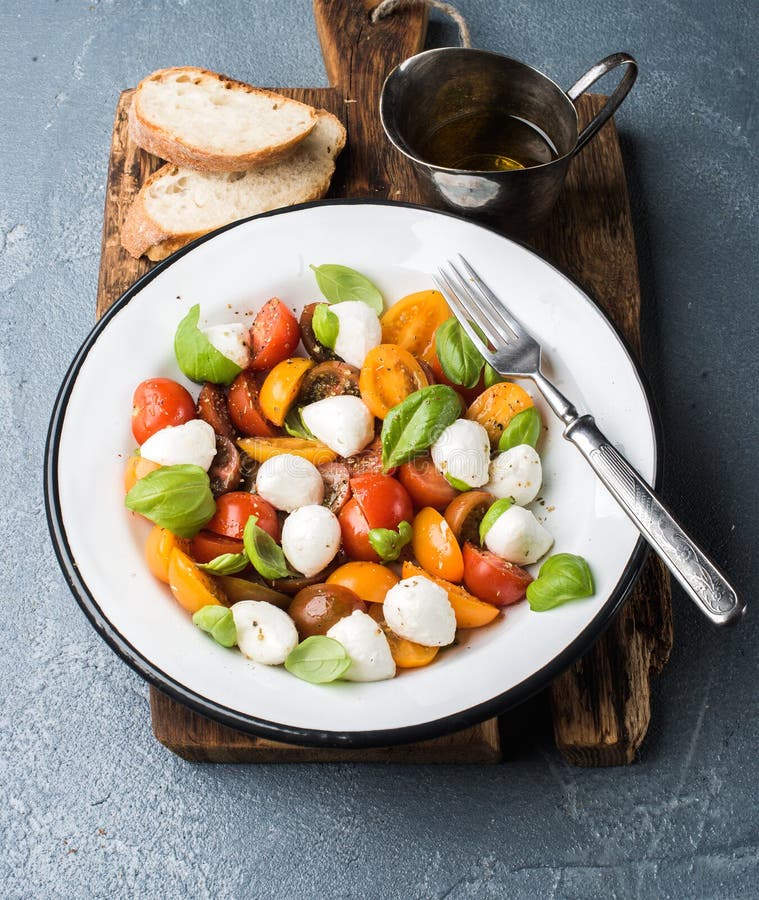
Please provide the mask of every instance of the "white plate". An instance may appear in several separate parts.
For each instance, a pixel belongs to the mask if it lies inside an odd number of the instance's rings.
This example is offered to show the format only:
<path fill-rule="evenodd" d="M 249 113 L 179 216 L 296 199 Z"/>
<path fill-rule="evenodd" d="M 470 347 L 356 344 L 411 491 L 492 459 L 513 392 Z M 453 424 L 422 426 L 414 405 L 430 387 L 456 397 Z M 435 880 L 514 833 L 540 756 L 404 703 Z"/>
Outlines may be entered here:
<path fill-rule="evenodd" d="M 94 329 L 67 373 L 54 411 L 48 440 L 46 491 L 51 531 L 61 565 L 81 606 L 100 633 L 138 672 L 168 693 L 206 715 L 269 737 L 310 744 L 369 746 L 421 739 L 477 722 L 528 696 L 573 662 L 599 635 L 630 588 L 644 555 L 637 532 L 571 444 L 562 439 L 561 426 L 538 396 L 535 400 L 550 428 L 541 448 L 545 481 L 535 510 L 555 537 L 555 549 L 586 556 L 596 579 L 597 595 L 545 613 L 532 613 L 525 602 L 508 609 L 492 626 L 471 632 L 427 669 L 405 671 L 391 681 L 368 684 L 310 685 L 277 668 L 258 666 L 208 639 L 147 570 L 142 553 L 149 526 L 123 507 L 123 469 L 135 445 L 129 426 L 132 392 L 141 380 L 161 375 L 181 380 L 171 349 L 176 325 L 196 301 L 208 323 L 222 323 L 254 311 L 273 295 L 297 311 L 319 297 L 309 263 L 338 262 L 363 272 L 379 286 L 389 304 L 410 292 L 433 287 L 429 275 L 443 259 L 461 251 L 543 344 L 548 374 L 581 411 L 589 411 L 649 482 L 656 478 L 657 444 L 653 418 L 639 370 L 609 321 L 576 285 L 531 251 L 482 227 L 451 215 L 400 204 L 339 201 L 306 205 L 240 222 L 200 241 L 158 266 L 124 295 Z"/>

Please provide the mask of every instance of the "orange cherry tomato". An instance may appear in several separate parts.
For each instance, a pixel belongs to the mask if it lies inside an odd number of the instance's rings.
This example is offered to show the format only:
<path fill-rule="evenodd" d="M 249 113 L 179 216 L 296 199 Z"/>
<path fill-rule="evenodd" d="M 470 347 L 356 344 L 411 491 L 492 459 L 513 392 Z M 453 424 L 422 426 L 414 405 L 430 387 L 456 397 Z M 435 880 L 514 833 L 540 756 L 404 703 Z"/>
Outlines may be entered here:
<path fill-rule="evenodd" d="M 282 301 L 277 298 L 272 298 L 266 302 L 256 315 L 250 331 L 251 370 L 264 371 L 272 368 L 279 362 L 292 356 L 300 340 L 300 330 L 297 319 Z"/>
<path fill-rule="evenodd" d="M 232 538 L 203 529 L 191 539 L 189 554 L 195 562 L 206 563 L 221 555 L 241 553 L 244 549 L 242 540 Z"/>
<path fill-rule="evenodd" d="M 179 604 L 190 613 L 194 613 L 205 606 L 210 605 L 226 605 L 226 596 L 213 577 L 199 569 L 188 555 L 175 547 L 170 554 L 168 570 L 168 579 L 171 590 Z"/>
<path fill-rule="evenodd" d="M 261 387 L 259 398 L 261 409 L 266 418 L 278 426 L 282 425 L 290 408 L 294 404 L 306 373 L 315 365 L 314 361 L 302 358 L 294 357 L 278 363 L 267 375 Z"/>
<path fill-rule="evenodd" d="M 431 576 L 421 568 L 408 561 L 404 561 L 401 574 L 404 579 L 417 576 L 431 577 L 434 582 L 448 592 L 448 599 L 454 611 L 458 628 L 466 629 L 481 627 L 488 624 L 496 618 L 499 612 L 498 607 L 479 599 L 471 594 L 458 584 L 454 584 L 441 578 Z"/>
<path fill-rule="evenodd" d="M 236 429 L 246 435 L 272 437 L 278 434 L 278 429 L 266 419 L 260 404 L 260 396 L 259 379 L 253 372 L 246 370 L 236 376 L 230 387 L 228 395 L 228 406 L 230 418 Z"/>
<path fill-rule="evenodd" d="M 508 562 L 490 551 L 479 548 L 467 542 L 464 546 L 464 579 L 466 586 L 482 600 L 499 608 L 506 606 L 524 599 L 527 587 L 533 580 L 532 576 L 518 565 Z"/>
<path fill-rule="evenodd" d="M 430 506 L 440 511 L 444 509 L 460 494 L 444 477 L 435 467 L 428 453 L 401 465 L 398 471 L 398 478 L 411 497 L 416 508 Z"/>
<path fill-rule="evenodd" d="M 149 535 L 145 548 L 146 561 L 149 569 L 156 578 L 165 583 L 169 583 L 169 563 L 171 552 L 175 547 L 185 553 L 189 552 L 190 541 L 175 535 L 166 529 L 159 526 L 154 526 Z"/>
<path fill-rule="evenodd" d="M 142 382 L 134 391 L 131 423 L 133 435 L 140 445 L 156 432 L 168 426 L 177 426 L 196 418 L 195 402 L 190 394 L 183 386 L 168 378 L 154 378 Z"/>
<path fill-rule="evenodd" d="M 491 386 L 483 392 L 472 402 L 466 414 L 466 418 L 479 422 L 487 431 L 493 446 L 497 446 L 503 431 L 513 417 L 523 410 L 533 406 L 533 401 L 529 394 L 520 386 L 511 382 L 504 381 Z"/>
<path fill-rule="evenodd" d="M 392 656 L 398 668 L 419 668 L 429 664 L 435 659 L 440 647 L 428 647 L 398 636 L 389 627 L 385 621 L 382 605 L 374 604 L 368 610 L 370 616 L 379 624 L 386 636 Z"/>
<path fill-rule="evenodd" d="M 380 419 L 384 419 L 390 410 L 401 402 L 412 393 L 428 385 L 428 380 L 422 368 L 414 357 L 406 350 L 394 344 L 381 344 L 368 352 L 360 372 L 359 387 L 362 399 L 371 412 Z"/>
<path fill-rule="evenodd" d="M 395 344 L 431 365 L 434 354 L 434 337 L 437 327 L 452 315 L 441 293 L 435 290 L 427 290 L 406 295 L 396 303 L 381 317 L 382 335 L 383 342 L 387 344 Z"/>
<path fill-rule="evenodd" d="M 364 601 L 377 604 L 383 603 L 388 590 L 398 583 L 399 579 L 390 569 L 383 565 L 371 562 L 353 561 L 341 566 L 328 576 L 325 583 L 332 584 L 338 584 L 351 590 Z"/>
<path fill-rule="evenodd" d="M 276 511 L 273 506 L 259 496 L 243 491 L 236 491 L 223 494 L 216 501 L 216 512 L 210 521 L 205 526 L 207 530 L 238 540 L 243 538 L 244 529 L 251 515 L 257 517 L 257 525 L 268 533 L 276 541 L 280 541 L 280 526 Z"/>
<path fill-rule="evenodd" d="M 292 454 L 307 459 L 317 466 L 333 461 L 337 458 L 337 454 L 325 445 L 318 441 L 291 437 L 252 437 L 238 440 L 238 446 L 249 456 L 257 462 L 262 462 L 281 454 Z"/>
<path fill-rule="evenodd" d="M 156 469 L 160 468 L 159 464 L 136 455 L 130 457 L 127 463 L 124 476 L 124 481 L 125 491 L 128 493 L 137 481 Z"/>
<path fill-rule="evenodd" d="M 452 530 L 441 514 L 430 506 L 419 511 L 413 523 L 412 547 L 414 555 L 422 567 L 432 575 L 453 582 L 460 582 L 464 574 L 464 563 L 461 549 Z"/>

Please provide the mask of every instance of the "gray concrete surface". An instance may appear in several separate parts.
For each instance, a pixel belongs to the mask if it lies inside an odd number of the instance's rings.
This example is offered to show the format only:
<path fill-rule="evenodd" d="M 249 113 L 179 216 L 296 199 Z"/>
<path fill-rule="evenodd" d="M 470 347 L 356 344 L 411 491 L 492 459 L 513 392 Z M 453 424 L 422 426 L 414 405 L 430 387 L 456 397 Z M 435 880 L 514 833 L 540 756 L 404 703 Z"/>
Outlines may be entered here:
<path fill-rule="evenodd" d="M 624 770 L 580 770 L 565 765 L 546 734 L 518 743 L 508 764 L 496 768 L 268 767 L 192 766 L 172 756 L 151 739 L 145 685 L 95 636 L 67 590 L 49 545 L 41 491 L 44 436 L 56 389 L 75 350 L 92 326 L 107 153 L 117 92 L 155 67 L 190 62 L 265 84 L 324 84 L 324 74 L 307 0 L 132 0 L 1 0 L 0 35 L 4 77 L 0 101 L 0 381 L 3 626 L 0 630 L 0 676 L 3 686 L 0 893 L 3 897 L 268 897 L 688 897 L 759 897 L 757 673 L 757 376 L 757 207 L 756 6 L 749 0 L 666 0 L 656 3 L 460 0 L 477 45 L 522 57 L 569 85 L 595 58 L 626 48 L 640 60 L 642 76 L 619 118 L 634 205 L 645 298 L 646 366 L 660 404 L 667 446 L 666 495 L 754 605 L 753 616 L 732 633 L 717 633 L 676 594 L 676 644 L 671 663 L 655 688 L 653 727 L 638 763 Z M 512 717 L 512 730 L 541 712 L 537 705 Z M 433 41 L 451 40 L 451 30 L 435 24 Z"/>

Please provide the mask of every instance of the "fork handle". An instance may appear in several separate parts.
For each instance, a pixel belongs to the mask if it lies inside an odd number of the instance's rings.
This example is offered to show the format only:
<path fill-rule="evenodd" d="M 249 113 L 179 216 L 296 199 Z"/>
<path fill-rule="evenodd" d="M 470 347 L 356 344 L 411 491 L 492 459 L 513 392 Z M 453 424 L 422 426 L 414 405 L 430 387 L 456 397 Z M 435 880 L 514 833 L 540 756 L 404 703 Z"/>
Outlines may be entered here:
<path fill-rule="evenodd" d="M 725 625 L 739 621 L 745 613 L 746 605 L 739 600 L 735 591 L 702 551 L 685 533 L 644 480 L 619 451 L 615 449 L 597 426 L 592 416 L 584 415 L 575 419 L 566 426 L 563 436 L 575 444 L 605 485 L 661 558 L 689 596 L 709 619 L 717 625 Z"/>

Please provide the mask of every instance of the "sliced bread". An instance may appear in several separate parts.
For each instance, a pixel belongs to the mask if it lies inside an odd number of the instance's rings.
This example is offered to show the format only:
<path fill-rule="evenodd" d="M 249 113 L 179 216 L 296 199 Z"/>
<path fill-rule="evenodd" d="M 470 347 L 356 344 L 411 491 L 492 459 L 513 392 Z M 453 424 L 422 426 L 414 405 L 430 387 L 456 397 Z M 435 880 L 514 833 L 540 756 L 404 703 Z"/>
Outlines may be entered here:
<path fill-rule="evenodd" d="M 285 157 L 316 125 L 316 111 L 308 105 L 199 68 L 177 67 L 158 70 L 140 82 L 134 94 L 129 115 L 130 137 L 143 149 L 174 164 L 208 172 L 233 171 L 247 169 Z"/>
<path fill-rule="evenodd" d="M 270 210 L 320 198 L 326 194 L 335 168 L 335 159 L 345 145 L 346 133 L 342 124 L 333 114 L 319 109 L 315 128 L 290 156 L 283 160 L 253 170 L 230 173 L 204 173 L 172 165 L 165 165 L 145 182 L 130 208 L 121 232 L 122 245 L 135 258 L 145 253 L 151 260 L 160 260 L 195 238 L 233 221 Z"/>

